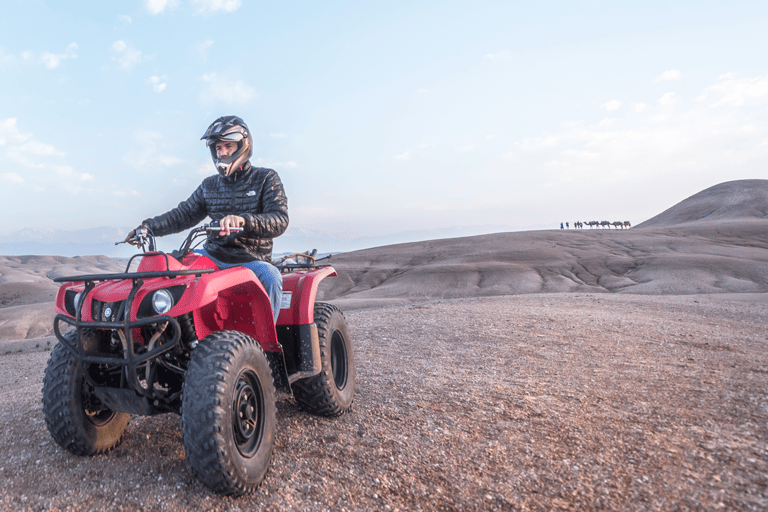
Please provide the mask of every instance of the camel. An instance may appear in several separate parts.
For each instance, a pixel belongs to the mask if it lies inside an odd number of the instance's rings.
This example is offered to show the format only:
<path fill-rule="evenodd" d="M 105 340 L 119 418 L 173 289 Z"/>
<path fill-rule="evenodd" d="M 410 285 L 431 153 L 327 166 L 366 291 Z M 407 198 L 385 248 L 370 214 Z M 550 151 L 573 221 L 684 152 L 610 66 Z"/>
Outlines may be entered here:
<path fill-rule="evenodd" d="M 624 227 L 629 228 L 631 227 L 631 225 L 629 221 L 624 221 L 623 224 Z"/>
<path fill-rule="evenodd" d="M 605 220 L 603 221 L 602 221 L 598 224 L 602 227 L 606 227 L 610 228 L 611 224 L 609 221 Z"/>
<path fill-rule="evenodd" d="M 623 229 L 624 225 L 625 224 L 621 221 L 614 221 L 612 224 L 616 229 L 621 228 Z"/>

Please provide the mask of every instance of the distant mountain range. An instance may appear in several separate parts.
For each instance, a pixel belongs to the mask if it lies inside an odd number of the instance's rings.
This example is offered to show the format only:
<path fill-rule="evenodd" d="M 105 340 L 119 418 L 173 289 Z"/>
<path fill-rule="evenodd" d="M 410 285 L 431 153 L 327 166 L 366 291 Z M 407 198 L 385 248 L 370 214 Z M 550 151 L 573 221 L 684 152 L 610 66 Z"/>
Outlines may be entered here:
<path fill-rule="evenodd" d="M 751 179 L 727 182 L 711 187 L 678 203 L 667 210 L 635 227 L 646 228 L 738 219 L 761 219 L 768 216 L 768 180 Z M 399 244 L 526 230 L 555 229 L 555 226 L 531 226 L 485 225 L 423 230 L 406 231 L 382 236 L 360 236 L 348 233 L 314 230 L 291 226 L 285 234 L 275 239 L 274 256 L 317 249 L 320 254 L 340 253 Z M 114 244 L 123 240 L 132 227 L 103 227 L 71 231 L 51 229 L 23 229 L 7 235 L 0 235 L 0 256 L 12 256 L 31 255 L 70 257 L 100 255 L 115 258 L 129 257 L 137 252 L 126 244 Z M 179 247 L 187 233 L 182 233 L 161 238 L 158 243 L 160 249 L 168 252 Z"/>
<path fill-rule="evenodd" d="M 7 235 L 0 235 L 0 255 L 7 256 L 33 255 L 74 257 L 79 256 L 101 255 L 116 258 L 130 257 L 136 252 L 134 248 L 125 244 L 115 245 L 124 239 L 131 228 L 102 226 L 95 228 L 79 230 L 37 229 L 23 229 Z M 449 238 L 453 238 L 498 232 L 515 231 L 510 226 L 489 225 L 426 230 L 416 230 L 381 236 L 362 236 L 290 227 L 285 234 L 275 240 L 274 254 L 296 253 L 316 249 L 321 253 L 337 253 L 395 244 Z M 158 241 L 159 249 L 166 251 L 170 251 L 179 247 L 187 233 L 165 236 Z"/>
<path fill-rule="evenodd" d="M 102 255 L 112 257 L 126 257 L 135 253 L 127 244 L 115 245 L 115 243 L 124 239 L 130 228 L 110 227 L 98 227 L 89 229 L 77 230 L 37 229 L 23 229 L 10 234 L 0 236 L 0 255 L 8 256 L 29 255 L 73 256 Z"/>

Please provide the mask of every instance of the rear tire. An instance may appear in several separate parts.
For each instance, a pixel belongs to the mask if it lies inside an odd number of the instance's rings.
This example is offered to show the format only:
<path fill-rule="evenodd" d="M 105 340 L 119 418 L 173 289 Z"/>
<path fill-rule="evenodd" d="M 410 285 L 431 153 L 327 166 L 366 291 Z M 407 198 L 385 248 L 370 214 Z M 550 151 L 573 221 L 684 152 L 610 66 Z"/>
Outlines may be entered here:
<path fill-rule="evenodd" d="M 45 370 L 42 393 L 43 410 L 47 428 L 57 444 L 75 455 L 94 455 L 109 451 L 120 443 L 130 420 L 130 414 L 115 412 L 109 409 L 92 393 L 92 389 L 85 380 L 82 371 L 82 367 L 71 352 L 60 342 L 54 347 Z M 77 330 L 73 330 L 64 335 L 76 345 Z"/>
<path fill-rule="evenodd" d="M 182 400 L 182 436 L 188 462 L 195 476 L 213 491 L 227 495 L 241 495 L 254 491 L 263 480 L 269 467 L 274 445 L 276 426 L 276 395 L 270 365 L 260 346 L 253 338 L 236 331 L 224 331 L 210 334 L 194 349 L 185 378 Z"/>
<path fill-rule="evenodd" d="M 336 306 L 325 303 L 316 303 L 314 310 L 314 318 L 319 337 L 322 366 L 321 374 L 296 381 L 292 386 L 293 393 L 300 407 L 313 414 L 330 417 L 340 416 L 350 409 L 353 401 L 355 384 L 355 366 L 352 340 L 343 313 Z"/>

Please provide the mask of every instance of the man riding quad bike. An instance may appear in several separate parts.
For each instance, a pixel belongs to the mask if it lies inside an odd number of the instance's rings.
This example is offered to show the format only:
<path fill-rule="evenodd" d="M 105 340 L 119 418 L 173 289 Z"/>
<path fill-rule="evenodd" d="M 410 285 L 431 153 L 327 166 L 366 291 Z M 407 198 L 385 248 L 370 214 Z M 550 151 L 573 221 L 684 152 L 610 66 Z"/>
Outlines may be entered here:
<path fill-rule="evenodd" d="M 277 266 L 283 273 L 283 289 L 279 315 L 275 326 L 269 299 L 259 279 L 248 269 L 238 266 L 219 271 L 211 259 L 192 251 L 195 238 L 220 232 L 220 226 L 206 226 L 192 230 L 180 249 L 169 254 L 151 251 L 131 257 L 125 273 L 71 276 L 55 279 L 63 283 L 57 295 L 54 331 L 59 342 L 53 350 L 44 376 L 43 407 L 46 424 L 56 443 L 76 455 L 91 455 L 109 451 L 121 441 L 132 414 L 151 415 L 172 412 L 180 415 L 186 457 L 195 475 L 214 491 L 235 496 L 254 490 L 265 477 L 273 450 L 276 424 L 275 385 L 292 394 L 301 409 L 323 416 L 339 416 L 350 409 L 354 395 L 355 369 L 352 341 L 341 310 L 330 304 L 314 302 L 320 280 L 336 274 L 334 268 L 317 264 L 311 255 L 295 255 L 297 262 Z M 153 235 L 139 232 L 137 241 L 154 247 Z"/>
<path fill-rule="evenodd" d="M 350 336 L 341 311 L 329 304 L 314 304 L 319 281 L 336 272 L 330 267 L 317 266 L 309 255 L 300 258 L 304 263 L 277 267 L 271 264 L 272 239 L 282 234 L 288 226 L 287 199 L 276 171 L 252 166 L 253 136 L 241 118 L 227 115 L 214 121 L 203 134 L 218 174 L 206 178 L 187 200 L 165 214 L 144 220 L 124 241 L 150 250 L 138 256 L 136 271 L 130 271 L 132 258 L 124 273 L 78 276 L 56 279 L 64 283 L 57 296 L 54 331 L 60 342 L 54 349 L 45 375 L 43 402 L 47 426 L 57 443 L 74 454 L 88 455 L 110 450 L 121 440 L 131 414 L 150 415 L 172 411 L 182 416 L 182 433 L 188 460 L 195 474 L 212 489 L 227 494 L 241 494 L 256 488 L 266 473 L 274 442 L 275 416 L 275 385 L 292 392 L 301 407 L 313 413 L 335 417 L 349 409 L 354 391 L 354 360 Z M 191 229 L 208 217 L 216 224 L 191 231 L 180 250 L 169 254 L 155 251 L 155 237 Z M 207 237 L 203 247 L 194 251 L 197 239 Z"/>

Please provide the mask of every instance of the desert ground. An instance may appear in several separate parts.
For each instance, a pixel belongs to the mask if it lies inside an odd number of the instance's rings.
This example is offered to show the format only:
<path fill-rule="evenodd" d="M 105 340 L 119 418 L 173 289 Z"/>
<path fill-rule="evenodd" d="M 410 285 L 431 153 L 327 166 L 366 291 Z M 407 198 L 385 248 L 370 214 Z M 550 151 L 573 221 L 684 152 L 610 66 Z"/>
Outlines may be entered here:
<path fill-rule="evenodd" d="M 334 420 L 303 414 L 288 394 L 279 395 L 277 444 L 268 476 L 255 494 L 235 499 L 214 495 L 195 480 L 185 461 L 178 416 L 134 417 L 124 442 L 109 454 L 88 458 L 75 457 L 57 446 L 47 432 L 41 410 L 42 375 L 54 339 L 50 334 L 55 276 L 124 270 L 125 262 L 103 258 L 0 257 L 0 509 L 13 510 L 768 510 L 768 180 L 743 180 L 709 188 L 632 229 L 559 230 L 509 233 L 390 246 L 332 256 L 339 277 L 327 279 L 318 296 L 343 308 L 356 346 L 357 389 L 352 412 Z"/>

